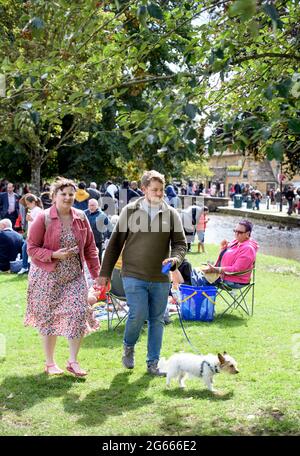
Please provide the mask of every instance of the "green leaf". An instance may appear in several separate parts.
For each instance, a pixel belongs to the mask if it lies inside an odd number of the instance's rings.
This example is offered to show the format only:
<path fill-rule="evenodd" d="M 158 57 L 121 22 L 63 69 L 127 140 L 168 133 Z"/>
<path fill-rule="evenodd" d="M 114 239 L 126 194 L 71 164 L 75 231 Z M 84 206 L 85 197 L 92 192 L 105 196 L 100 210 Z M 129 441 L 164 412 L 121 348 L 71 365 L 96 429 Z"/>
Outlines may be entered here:
<path fill-rule="evenodd" d="M 269 85 L 267 89 L 265 89 L 263 93 L 266 99 L 267 98 L 268 100 L 272 100 L 273 96 L 273 86 L 271 85 Z"/>
<path fill-rule="evenodd" d="M 279 19 L 279 15 L 274 5 L 272 4 L 264 4 L 263 7 L 263 9 L 268 16 L 274 21 L 277 22 Z"/>
<path fill-rule="evenodd" d="M 194 119 L 198 111 L 198 107 L 196 105 L 188 103 L 184 108 L 184 112 L 190 119 Z"/>
<path fill-rule="evenodd" d="M 188 149 L 191 154 L 193 154 L 196 150 L 196 145 L 194 143 L 190 142 L 189 142 L 187 146 Z"/>
<path fill-rule="evenodd" d="M 137 17 L 141 24 L 146 27 L 147 23 L 146 19 L 147 15 L 147 10 L 146 6 L 143 5 L 139 7 L 137 11 Z"/>
<path fill-rule="evenodd" d="M 147 5 L 147 9 L 150 16 L 160 20 L 164 19 L 163 18 L 163 13 L 160 7 L 154 3 L 151 3 Z"/>
<path fill-rule="evenodd" d="M 186 127 L 184 131 L 183 136 L 185 139 L 192 140 L 196 138 L 197 137 L 197 133 L 196 130 L 190 127 Z"/>
<path fill-rule="evenodd" d="M 288 98 L 290 90 L 290 88 L 292 84 L 292 80 L 289 78 L 286 79 L 281 82 L 281 83 L 276 85 L 276 89 L 278 90 L 280 96 L 284 98 Z"/>
<path fill-rule="evenodd" d="M 230 6 L 229 11 L 229 15 L 232 16 L 239 16 L 242 21 L 246 21 L 252 18 L 254 15 L 256 11 L 256 0 L 237 0 Z"/>
<path fill-rule="evenodd" d="M 30 113 L 30 115 L 33 121 L 36 126 L 39 124 L 40 120 L 41 117 L 39 113 L 35 111 L 34 111 Z"/>
<path fill-rule="evenodd" d="M 288 126 L 292 133 L 296 134 L 300 134 L 300 119 L 297 119 L 293 118 L 288 120 Z"/>
<path fill-rule="evenodd" d="M 120 8 L 120 4 L 119 0 L 115 0 L 115 5 L 117 10 L 121 9 Z"/>
<path fill-rule="evenodd" d="M 132 135 L 129 131 L 125 131 L 121 134 L 128 139 L 131 139 Z"/>
<path fill-rule="evenodd" d="M 273 158 L 274 158 L 279 161 L 281 161 L 283 156 L 284 148 L 282 143 L 278 141 L 277 141 L 273 143 L 271 147 L 273 154 Z"/>
<path fill-rule="evenodd" d="M 223 49 L 219 48 L 215 51 L 215 56 L 216 54 L 217 58 L 222 59 L 224 58 L 224 53 Z"/>
<path fill-rule="evenodd" d="M 255 38 L 258 36 L 259 32 L 259 28 L 258 24 L 254 18 L 253 20 L 249 22 L 248 27 L 248 29 L 252 37 Z"/>
<path fill-rule="evenodd" d="M 214 152 L 214 142 L 211 140 L 210 139 L 208 146 L 208 152 L 210 156 L 212 156 Z"/>
<path fill-rule="evenodd" d="M 239 135 L 237 139 L 244 143 L 246 146 L 250 143 L 249 142 L 248 138 L 247 138 L 243 135 Z"/>

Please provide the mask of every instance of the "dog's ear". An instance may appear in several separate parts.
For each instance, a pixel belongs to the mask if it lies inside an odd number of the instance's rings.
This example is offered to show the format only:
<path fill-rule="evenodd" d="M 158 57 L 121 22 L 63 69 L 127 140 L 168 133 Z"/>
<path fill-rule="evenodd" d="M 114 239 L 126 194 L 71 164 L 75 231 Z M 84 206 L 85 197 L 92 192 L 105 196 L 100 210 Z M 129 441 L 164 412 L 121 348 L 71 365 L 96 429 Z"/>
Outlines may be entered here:
<path fill-rule="evenodd" d="M 217 355 L 219 360 L 221 364 L 224 364 L 225 363 L 225 359 L 222 354 L 218 353 L 218 355 Z"/>
<path fill-rule="evenodd" d="M 226 355 L 228 353 L 225 351 L 224 350 L 223 355 Z"/>

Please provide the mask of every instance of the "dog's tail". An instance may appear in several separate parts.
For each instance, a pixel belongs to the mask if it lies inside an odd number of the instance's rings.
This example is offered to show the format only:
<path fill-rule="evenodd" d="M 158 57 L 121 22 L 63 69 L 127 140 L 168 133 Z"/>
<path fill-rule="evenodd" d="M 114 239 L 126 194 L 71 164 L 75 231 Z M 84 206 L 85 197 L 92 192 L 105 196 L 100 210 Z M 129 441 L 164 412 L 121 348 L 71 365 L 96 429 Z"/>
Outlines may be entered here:
<path fill-rule="evenodd" d="M 157 366 L 160 372 L 165 373 L 167 373 L 168 369 L 168 360 L 167 360 L 163 357 L 162 359 L 161 357 L 158 363 L 158 366 Z"/>

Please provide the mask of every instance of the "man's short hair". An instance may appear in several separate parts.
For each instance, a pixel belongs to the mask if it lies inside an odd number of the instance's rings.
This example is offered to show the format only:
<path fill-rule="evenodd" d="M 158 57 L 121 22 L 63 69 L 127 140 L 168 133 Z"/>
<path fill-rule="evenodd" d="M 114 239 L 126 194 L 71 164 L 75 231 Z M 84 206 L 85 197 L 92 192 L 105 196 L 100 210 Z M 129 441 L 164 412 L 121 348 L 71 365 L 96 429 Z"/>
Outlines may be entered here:
<path fill-rule="evenodd" d="M 150 184 L 152 180 L 156 180 L 165 185 L 165 176 L 155 170 L 151 170 L 149 171 L 145 171 L 141 179 L 141 186 L 144 187 L 148 187 Z"/>
<path fill-rule="evenodd" d="M 92 198 L 88 200 L 88 204 L 92 203 L 95 204 L 95 203 L 99 206 L 97 199 L 93 198 Z"/>
<path fill-rule="evenodd" d="M 12 223 L 10 219 L 6 218 L 5 218 L 1 220 L 0 219 L 0 224 L 2 227 L 2 229 L 8 228 L 10 229 L 14 228 L 12 227 Z"/>
<path fill-rule="evenodd" d="M 97 189 L 97 186 L 96 182 L 91 182 L 90 184 L 90 188 Z"/>
<path fill-rule="evenodd" d="M 83 189 L 83 191 L 86 187 L 86 183 L 82 181 L 83 182 L 79 182 L 78 187 L 79 189 Z"/>

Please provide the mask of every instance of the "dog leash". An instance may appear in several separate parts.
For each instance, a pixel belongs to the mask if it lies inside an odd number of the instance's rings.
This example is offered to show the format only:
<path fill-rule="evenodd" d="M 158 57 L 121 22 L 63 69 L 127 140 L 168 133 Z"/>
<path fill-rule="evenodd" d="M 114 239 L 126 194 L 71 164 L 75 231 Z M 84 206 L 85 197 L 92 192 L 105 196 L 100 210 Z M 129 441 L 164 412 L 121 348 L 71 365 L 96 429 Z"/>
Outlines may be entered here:
<path fill-rule="evenodd" d="M 189 345 L 190 345 L 194 352 L 201 355 L 201 352 L 194 346 L 190 340 L 189 336 L 188 336 L 184 326 L 180 311 L 180 307 L 179 305 L 186 301 L 198 293 L 198 291 L 194 291 L 192 294 L 182 300 L 177 299 L 176 304 L 177 311 L 179 318 L 180 324 L 184 335 Z M 214 305 L 217 304 L 203 291 L 202 290 L 202 294 Z"/>

